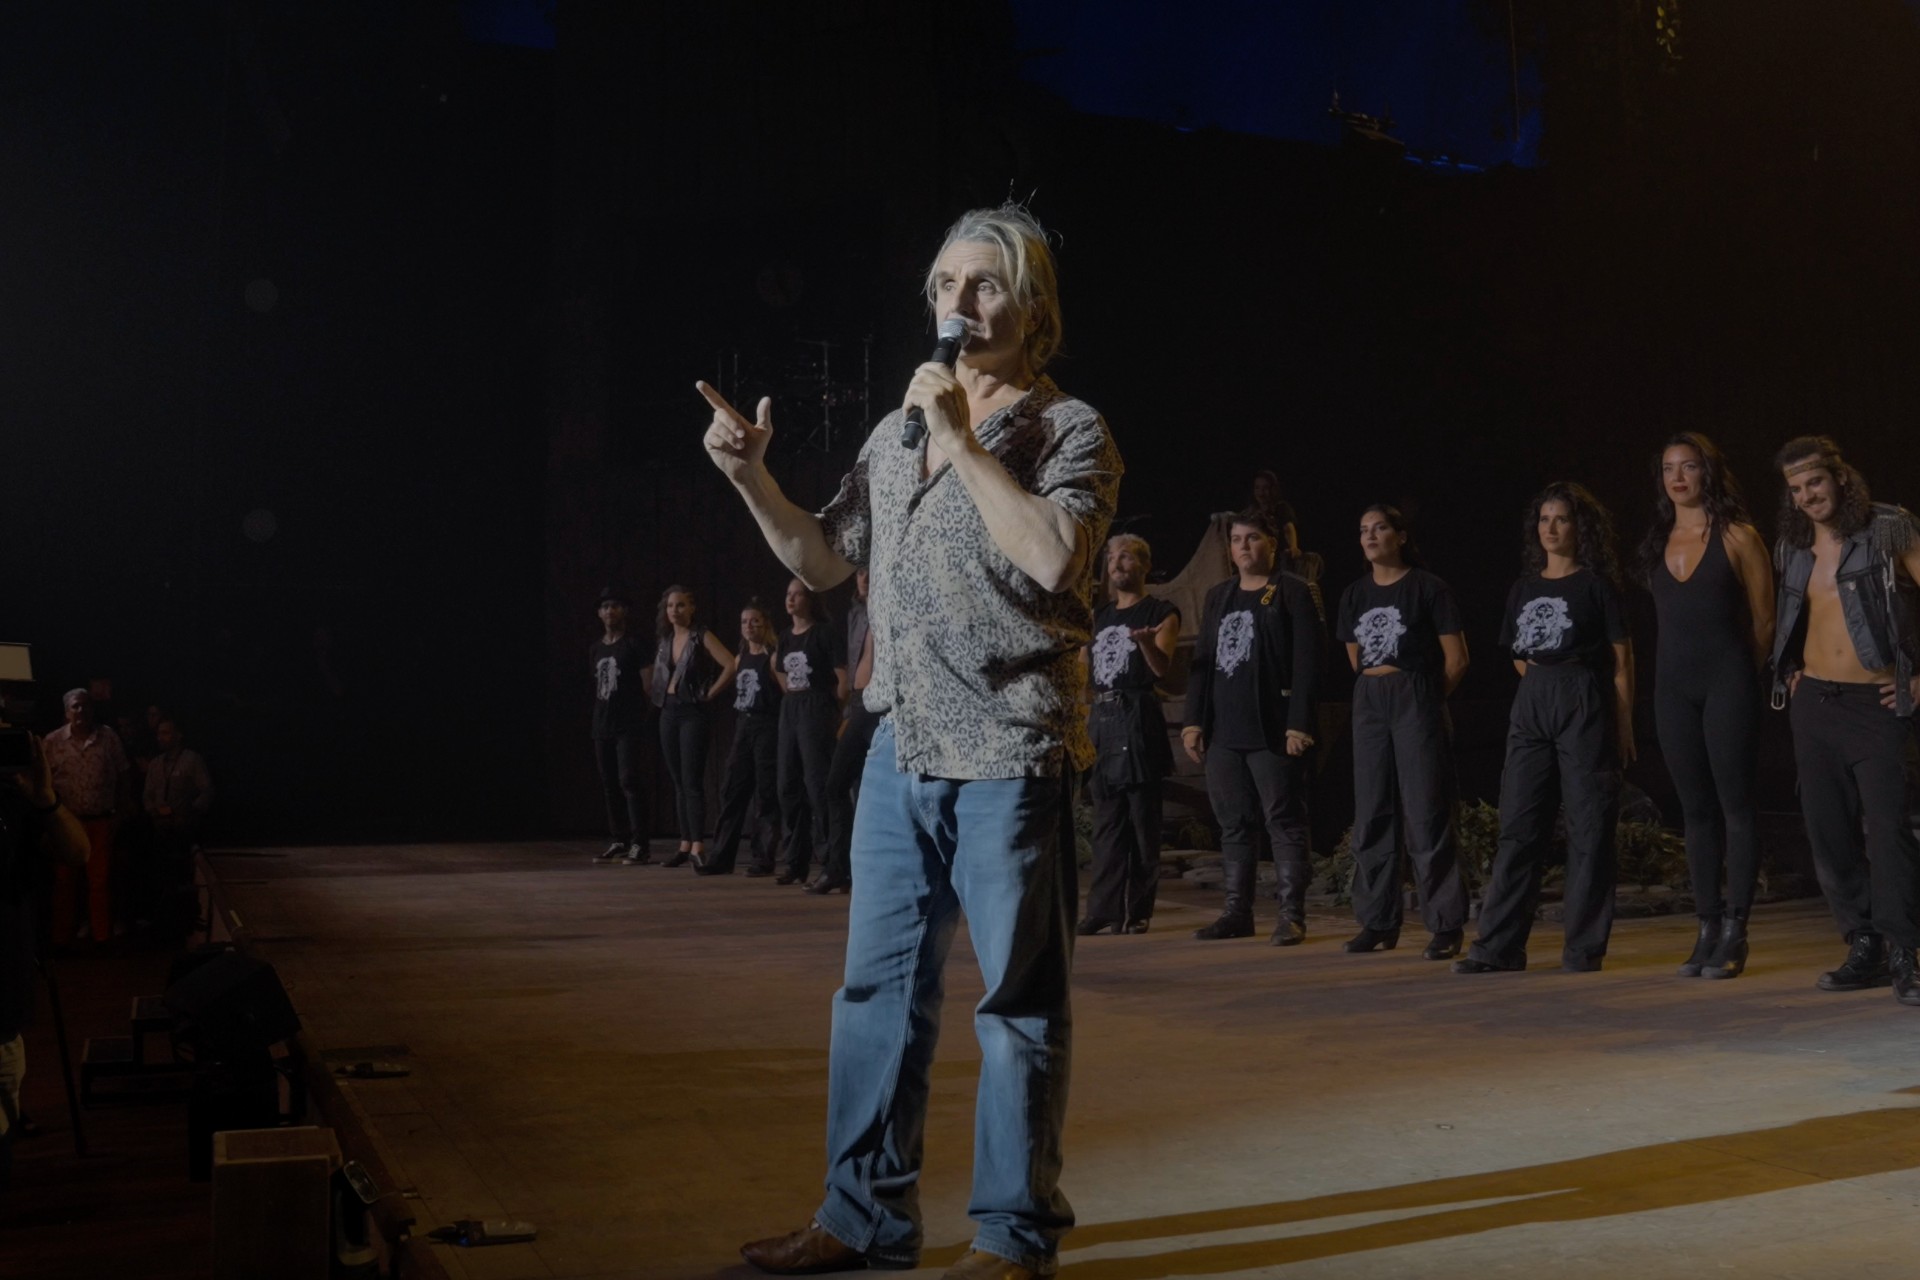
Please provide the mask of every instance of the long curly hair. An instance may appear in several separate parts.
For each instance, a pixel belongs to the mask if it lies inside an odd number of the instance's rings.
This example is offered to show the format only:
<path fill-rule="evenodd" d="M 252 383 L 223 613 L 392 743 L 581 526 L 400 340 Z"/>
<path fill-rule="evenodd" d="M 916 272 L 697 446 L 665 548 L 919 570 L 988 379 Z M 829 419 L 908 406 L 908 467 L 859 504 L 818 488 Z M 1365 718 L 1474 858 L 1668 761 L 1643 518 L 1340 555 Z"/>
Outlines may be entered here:
<path fill-rule="evenodd" d="M 1403 563 L 1412 568 L 1425 568 L 1425 562 L 1414 540 L 1410 520 L 1397 508 L 1387 503 L 1375 503 L 1363 509 L 1362 518 L 1372 514 L 1380 515 L 1402 540 L 1400 556 Z"/>
<path fill-rule="evenodd" d="M 656 633 L 659 639 L 664 641 L 672 639 L 674 628 L 668 618 L 667 609 L 668 599 L 675 594 L 684 594 L 697 611 L 698 602 L 695 593 L 690 589 L 678 584 L 668 585 L 659 598 L 656 609 Z"/>
<path fill-rule="evenodd" d="M 1650 583 L 1653 571 L 1663 562 L 1666 545 L 1676 521 L 1676 510 L 1664 484 L 1663 465 L 1665 452 L 1677 447 L 1691 448 L 1701 460 L 1704 506 L 1708 516 L 1709 536 L 1721 536 L 1732 525 L 1751 522 L 1742 489 L 1728 466 L 1724 454 L 1706 435 L 1688 430 L 1671 435 L 1651 461 L 1655 490 L 1655 515 L 1638 548 L 1637 573 L 1642 585 Z"/>
<path fill-rule="evenodd" d="M 1838 443 L 1828 436 L 1803 436 L 1789 441 L 1776 453 L 1775 466 L 1781 470 L 1797 462 L 1818 458 L 1834 478 L 1840 491 L 1840 500 L 1831 527 L 1843 538 L 1865 528 L 1872 518 L 1871 494 L 1864 476 L 1843 458 Z M 1790 489 L 1783 485 L 1777 528 L 1782 541 L 1796 549 L 1812 546 L 1814 531 L 1812 521 L 1796 507 Z"/>
<path fill-rule="evenodd" d="M 1574 482 L 1556 481 L 1549 484 L 1532 499 L 1527 509 L 1522 529 L 1522 564 L 1524 573 L 1539 574 L 1546 567 L 1546 553 L 1539 539 L 1538 524 L 1544 504 L 1554 501 L 1565 503 L 1573 516 L 1576 534 L 1576 562 L 1618 586 L 1619 568 L 1613 519 L 1607 509 L 1583 486 Z"/>

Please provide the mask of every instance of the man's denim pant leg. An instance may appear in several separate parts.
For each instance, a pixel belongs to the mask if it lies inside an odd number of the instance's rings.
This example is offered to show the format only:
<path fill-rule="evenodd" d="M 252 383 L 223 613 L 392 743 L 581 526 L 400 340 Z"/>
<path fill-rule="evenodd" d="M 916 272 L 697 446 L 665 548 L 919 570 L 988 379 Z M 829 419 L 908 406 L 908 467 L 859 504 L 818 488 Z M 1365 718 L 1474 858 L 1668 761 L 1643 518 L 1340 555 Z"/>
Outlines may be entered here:
<path fill-rule="evenodd" d="M 826 1196 L 816 1218 L 827 1231 L 882 1265 L 915 1263 L 922 1241 L 917 1199 L 931 1063 L 939 1030 L 943 967 L 960 913 L 964 911 L 987 992 L 974 1013 L 981 1060 L 976 1102 L 973 1192 L 969 1212 L 980 1225 L 973 1246 L 1050 1274 L 1060 1238 L 1072 1225 L 1072 1210 L 1057 1187 L 1072 1042 L 1068 982 L 1077 891 L 1069 778 L 957 781 L 897 772 L 892 722 L 877 728 L 866 761 L 851 850 L 853 881 L 844 986 L 835 996 L 830 1059 Z"/>

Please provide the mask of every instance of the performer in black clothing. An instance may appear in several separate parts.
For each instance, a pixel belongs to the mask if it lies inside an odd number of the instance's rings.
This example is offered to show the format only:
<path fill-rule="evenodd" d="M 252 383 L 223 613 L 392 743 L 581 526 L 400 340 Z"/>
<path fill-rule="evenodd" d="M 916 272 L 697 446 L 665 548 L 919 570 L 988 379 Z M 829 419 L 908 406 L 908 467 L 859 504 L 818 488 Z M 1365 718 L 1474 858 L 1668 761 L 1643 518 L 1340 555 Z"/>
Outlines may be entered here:
<path fill-rule="evenodd" d="M 1306 753 L 1313 746 L 1318 684 L 1324 648 L 1323 614 L 1317 590 L 1302 578 L 1273 568 L 1278 547 L 1275 529 L 1266 513 L 1251 508 L 1231 518 L 1228 548 L 1237 572 L 1207 594 L 1188 689 L 1183 745 L 1194 760 L 1205 764 L 1209 797 L 1221 826 L 1226 901 L 1220 918 L 1194 933 L 1199 940 L 1252 936 L 1257 832 L 1264 822 L 1273 848 L 1280 915 L 1271 941 L 1284 947 L 1304 941 L 1304 898 L 1310 874 L 1304 802 Z"/>
<path fill-rule="evenodd" d="M 847 687 L 846 656 L 842 639 L 822 613 L 814 594 L 797 578 L 790 582 L 784 599 L 792 627 L 781 639 L 779 651 L 780 673 L 784 693 L 779 720 L 779 787 L 785 830 L 784 863 L 776 879 L 777 884 L 804 883 L 816 847 L 824 857 L 827 847 L 827 781 L 841 705 Z"/>
<path fill-rule="evenodd" d="M 1748 923 L 1759 873 L 1756 776 L 1761 701 L 1756 677 L 1771 647 L 1773 625 L 1772 576 L 1765 545 L 1748 518 L 1739 488 L 1718 448 L 1706 436 L 1686 431 L 1671 437 L 1657 461 L 1656 515 L 1640 547 L 1640 572 L 1654 600 L 1658 624 L 1654 695 L 1656 733 L 1681 802 L 1698 931 L 1694 948 L 1678 971 L 1681 976 L 1736 977 L 1746 963 Z"/>
<path fill-rule="evenodd" d="M 779 832 L 779 809 L 777 783 L 778 727 L 782 693 L 775 674 L 777 640 L 765 608 L 755 598 L 741 612 L 741 648 L 733 676 L 735 731 L 722 790 L 721 810 L 711 851 L 691 855 L 695 872 L 702 875 L 731 874 L 742 839 L 750 828 L 753 856 L 746 872 L 747 876 L 771 876 Z"/>
<path fill-rule="evenodd" d="M 1598 971 L 1606 952 L 1613 916 L 1617 863 L 1615 845 L 1621 768 L 1633 761 L 1633 653 L 1623 602 L 1614 580 L 1617 572 L 1611 518 L 1582 485 L 1556 481 L 1532 500 L 1524 527 L 1523 575 L 1510 590 L 1500 638 L 1522 679 L 1511 710 L 1500 802 L 1501 834 L 1479 921 L 1479 933 L 1467 956 L 1453 964 L 1459 974 L 1523 969 L 1558 808 L 1564 803 L 1567 821 L 1562 968 L 1570 972 Z"/>
<path fill-rule="evenodd" d="M 1088 785 L 1094 808 L 1092 884 L 1077 932 L 1084 936 L 1105 932 L 1146 933 L 1152 917 L 1160 873 L 1162 781 L 1173 765 L 1166 724 L 1154 682 L 1167 673 L 1178 642 L 1180 613 L 1170 602 L 1145 595 L 1145 580 L 1151 566 L 1150 546 L 1136 535 L 1122 534 L 1110 539 L 1106 556 L 1108 600 L 1095 614 L 1089 655 L 1094 697 L 1089 726 L 1097 757 Z"/>
<path fill-rule="evenodd" d="M 863 694 L 873 676 L 874 640 L 867 613 L 868 571 L 862 567 L 855 573 L 856 597 L 849 611 L 846 634 L 846 647 L 851 687 L 827 777 L 828 844 L 822 873 L 807 885 L 807 893 L 822 895 L 851 889 L 850 854 L 854 819 L 866 757 L 881 716 L 866 707 Z"/>
<path fill-rule="evenodd" d="M 662 595 L 657 614 L 658 643 L 649 684 L 652 700 L 661 710 L 660 730 L 662 753 L 674 792 L 679 842 L 677 852 L 660 865 L 671 868 L 686 864 L 703 851 L 706 831 L 705 764 L 711 733 L 711 702 L 723 694 L 732 676 L 735 658 L 715 635 L 695 622 L 697 603 L 690 590 L 675 584 Z"/>
<path fill-rule="evenodd" d="M 1920 521 L 1901 507 L 1872 502 L 1866 481 L 1828 437 L 1802 437 L 1785 444 L 1775 458 L 1786 483 L 1776 555 L 1779 572 L 1778 622 L 1773 649 L 1774 707 L 1789 705 L 1802 807 L 1819 882 L 1850 949 L 1845 961 L 1816 982 L 1825 991 L 1850 991 L 1889 984 L 1901 1003 L 1920 1006 L 1920 846 L 1909 823 L 1913 797 L 1904 761 L 1920 685 Z"/>
<path fill-rule="evenodd" d="M 610 585 L 601 592 L 598 610 L 604 634 L 590 646 L 588 657 L 595 690 L 592 723 L 592 736 L 612 843 L 593 860 L 606 864 L 621 859 L 632 865 L 649 861 L 647 799 L 639 772 L 647 706 L 645 683 L 648 657 L 640 641 L 627 633 L 629 603 L 623 590 Z"/>
<path fill-rule="evenodd" d="M 1468 901 L 1458 867 L 1449 757 L 1451 734 L 1445 703 L 1464 675 L 1470 662 L 1459 612 L 1448 584 L 1420 566 L 1404 516 L 1392 506 L 1375 505 L 1361 514 L 1360 541 L 1371 570 L 1342 593 L 1336 632 L 1357 674 L 1352 709 L 1355 790 L 1353 906 L 1361 931 L 1344 945 L 1350 953 L 1394 949 L 1402 927 L 1401 860 L 1395 837 L 1396 816 L 1413 865 L 1425 924 L 1432 936 L 1422 955 L 1429 960 L 1449 960 L 1460 953 Z"/>

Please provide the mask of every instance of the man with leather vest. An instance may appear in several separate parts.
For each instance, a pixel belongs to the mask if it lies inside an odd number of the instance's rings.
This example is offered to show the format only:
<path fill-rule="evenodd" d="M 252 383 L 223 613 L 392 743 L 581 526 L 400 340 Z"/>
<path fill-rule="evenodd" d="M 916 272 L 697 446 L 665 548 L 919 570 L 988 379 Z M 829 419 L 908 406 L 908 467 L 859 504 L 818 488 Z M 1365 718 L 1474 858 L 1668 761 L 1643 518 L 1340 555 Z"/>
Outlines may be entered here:
<path fill-rule="evenodd" d="M 1775 708 L 1790 705 L 1802 807 L 1819 882 L 1850 947 L 1844 963 L 1818 980 L 1821 990 L 1850 991 L 1891 984 L 1900 1002 L 1920 1006 L 1920 974 L 1916 974 L 1916 946 L 1920 946 L 1920 846 L 1911 827 L 1904 749 L 1920 686 L 1920 525 L 1904 508 L 1871 502 L 1865 478 L 1843 459 L 1834 440 L 1820 436 L 1793 439 L 1776 454 L 1786 485 L 1776 555 L 1779 591 L 1773 663 Z"/>
<path fill-rule="evenodd" d="M 1267 512 L 1251 508 L 1231 518 L 1228 550 L 1237 573 L 1207 593 L 1187 691 L 1187 720 L 1181 742 L 1193 760 L 1205 766 L 1208 794 L 1222 829 L 1225 899 L 1221 917 L 1193 935 L 1204 940 L 1252 936 L 1258 831 L 1264 824 L 1272 844 L 1280 915 L 1270 942 L 1281 947 L 1304 941 L 1304 901 L 1310 875 L 1305 807 L 1307 753 L 1313 745 L 1319 677 L 1324 656 L 1324 614 L 1317 588 L 1298 575 L 1276 570 L 1278 534 Z"/>

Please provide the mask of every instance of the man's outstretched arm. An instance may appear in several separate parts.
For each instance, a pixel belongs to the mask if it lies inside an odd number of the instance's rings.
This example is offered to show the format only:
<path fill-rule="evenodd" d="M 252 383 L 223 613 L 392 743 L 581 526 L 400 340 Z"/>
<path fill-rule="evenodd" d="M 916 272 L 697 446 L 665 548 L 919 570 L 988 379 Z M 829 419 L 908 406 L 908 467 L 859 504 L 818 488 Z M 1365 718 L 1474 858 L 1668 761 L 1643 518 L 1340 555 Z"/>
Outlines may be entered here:
<path fill-rule="evenodd" d="M 698 381 L 695 387 L 715 412 L 702 441 L 710 458 L 741 495 L 774 555 L 812 590 L 824 590 L 837 585 L 853 573 L 853 565 L 831 547 L 817 517 L 786 498 L 764 463 L 771 435 L 770 398 L 760 399 L 755 420 L 750 422 L 710 385 Z"/>

